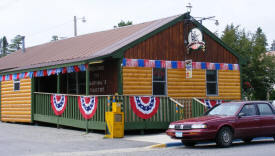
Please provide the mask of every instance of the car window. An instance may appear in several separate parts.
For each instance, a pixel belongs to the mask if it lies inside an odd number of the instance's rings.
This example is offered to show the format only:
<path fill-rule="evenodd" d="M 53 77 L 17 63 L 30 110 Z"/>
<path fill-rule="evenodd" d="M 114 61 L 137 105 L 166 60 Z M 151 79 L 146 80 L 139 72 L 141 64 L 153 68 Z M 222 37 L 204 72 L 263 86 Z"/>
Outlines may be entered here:
<path fill-rule="evenodd" d="M 207 115 L 218 115 L 227 116 L 231 116 L 235 115 L 237 111 L 240 107 L 240 105 L 239 104 L 229 103 L 223 103 L 225 104 L 221 104 L 215 107 L 206 114 Z"/>
<path fill-rule="evenodd" d="M 258 104 L 258 108 L 259 108 L 260 115 L 273 115 L 273 112 L 271 108 L 268 104 Z"/>
<path fill-rule="evenodd" d="M 257 115 L 257 113 L 256 108 L 254 104 L 248 104 L 244 105 L 240 113 L 244 113 L 244 116 L 250 116 Z"/>

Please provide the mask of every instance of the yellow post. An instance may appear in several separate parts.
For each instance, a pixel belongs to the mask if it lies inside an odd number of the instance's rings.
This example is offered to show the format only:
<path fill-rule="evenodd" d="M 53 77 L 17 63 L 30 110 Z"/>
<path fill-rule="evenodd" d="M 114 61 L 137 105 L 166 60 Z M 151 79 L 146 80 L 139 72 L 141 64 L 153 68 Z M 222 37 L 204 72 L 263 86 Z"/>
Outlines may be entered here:
<path fill-rule="evenodd" d="M 106 130 L 106 134 L 105 137 L 108 138 L 120 138 L 124 137 L 124 114 L 125 113 L 121 112 L 121 103 L 116 102 L 113 99 L 112 106 L 112 112 L 105 112 L 105 117 L 107 126 Z M 114 97 L 112 98 L 114 99 Z"/>

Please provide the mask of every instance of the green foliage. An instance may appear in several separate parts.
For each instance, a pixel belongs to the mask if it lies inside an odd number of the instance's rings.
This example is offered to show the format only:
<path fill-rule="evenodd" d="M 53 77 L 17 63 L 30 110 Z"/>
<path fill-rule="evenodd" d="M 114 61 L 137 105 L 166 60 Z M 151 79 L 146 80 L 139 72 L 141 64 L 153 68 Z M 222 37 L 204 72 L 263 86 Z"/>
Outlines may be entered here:
<path fill-rule="evenodd" d="M 122 20 L 116 25 L 118 26 L 114 26 L 114 28 L 126 26 L 131 25 L 134 23 L 132 21 L 128 21 L 126 22 Z"/>
<path fill-rule="evenodd" d="M 234 50 L 239 53 L 241 57 L 247 60 L 247 64 L 243 66 L 242 75 L 241 75 L 243 82 L 243 93 L 248 99 L 252 100 L 266 100 L 274 88 L 272 87 L 275 83 L 275 60 L 274 56 L 270 56 L 266 55 L 266 51 L 267 41 L 266 37 L 261 28 L 258 28 L 254 34 L 246 33 L 245 29 L 241 30 L 240 31 L 239 26 L 234 26 L 233 24 L 227 25 L 225 29 L 221 38 L 224 42 Z"/>
<path fill-rule="evenodd" d="M 8 45 L 9 45 L 7 40 L 5 36 L 4 37 L 0 39 L 1 44 L 0 42 L 1 47 L 0 45 L 1 52 L 0 57 L 5 56 L 7 54 L 8 50 Z"/>
<path fill-rule="evenodd" d="M 51 42 L 52 41 L 56 41 L 60 39 L 59 38 L 57 35 L 53 35 L 52 38 Z"/>
<path fill-rule="evenodd" d="M 21 49 L 22 45 L 22 36 L 21 35 L 17 35 L 14 37 L 15 38 L 11 40 L 11 44 L 9 44 L 9 52 L 13 52 L 18 50 Z"/>

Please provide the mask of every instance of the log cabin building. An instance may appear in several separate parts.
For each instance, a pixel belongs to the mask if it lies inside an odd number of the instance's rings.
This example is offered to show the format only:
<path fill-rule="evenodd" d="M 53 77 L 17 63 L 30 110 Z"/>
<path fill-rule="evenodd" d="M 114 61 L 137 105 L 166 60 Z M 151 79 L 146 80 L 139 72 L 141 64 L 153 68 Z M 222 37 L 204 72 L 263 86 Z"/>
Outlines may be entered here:
<path fill-rule="evenodd" d="M 103 99 L 107 95 L 119 95 L 124 97 L 137 96 L 154 96 L 176 98 L 192 98 L 230 100 L 241 100 L 241 90 L 240 69 L 242 61 L 238 54 L 228 47 L 217 37 L 187 13 L 183 14 L 148 22 L 89 34 L 43 44 L 17 51 L 4 57 L 0 58 L 0 82 L 1 93 L 0 103 L 1 109 L 1 122 L 25 122 L 29 123 L 38 121 L 61 124 L 78 127 L 85 127 L 85 120 L 78 111 L 76 95 L 98 95 L 98 109 L 88 126 L 91 130 L 96 125 L 98 129 L 104 129 L 104 113 L 107 109 L 109 99 Z M 62 94 L 68 96 L 68 104 L 64 114 L 56 117 L 50 106 L 51 100 L 50 94 Z M 151 120 L 156 122 L 157 118 L 167 125 L 172 120 L 171 115 L 173 111 L 166 112 L 171 102 L 160 100 L 159 112 Z M 131 119 L 137 124 L 132 124 L 132 129 L 138 128 L 138 122 L 143 122 L 135 114 L 125 111 L 131 111 L 130 106 L 124 105 L 125 125 Z M 132 100 L 124 100 L 125 104 Z"/>

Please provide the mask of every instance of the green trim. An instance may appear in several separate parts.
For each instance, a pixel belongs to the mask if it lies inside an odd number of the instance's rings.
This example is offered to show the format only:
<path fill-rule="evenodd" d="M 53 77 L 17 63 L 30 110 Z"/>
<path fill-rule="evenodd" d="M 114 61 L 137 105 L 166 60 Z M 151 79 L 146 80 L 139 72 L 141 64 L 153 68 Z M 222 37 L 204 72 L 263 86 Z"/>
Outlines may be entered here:
<path fill-rule="evenodd" d="M 85 90 L 87 96 L 88 94 L 89 96 L 89 87 L 90 77 L 89 64 L 86 70 L 86 92 Z"/>
<path fill-rule="evenodd" d="M 120 58 L 118 62 L 118 66 L 117 64 L 118 68 L 118 93 L 119 95 L 123 95 L 123 81 L 122 80 L 123 76 L 122 73 L 123 75 L 122 70 L 122 64 L 123 58 Z"/>
<path fill-rule="evenodd" d="M 149 33 L 140 38 L 139 38 L 136 40 L 119 49 L 114 52 L 113 52 L 111 56 L 114 58 L 119 58 L 123 57 L 124 52 L 128 49 L 144 41 L 157 34 L 174 25 L 181 21 L 183 21 L 189 14 L 190 13 L 186 13 L 182 15 L 168 23 L 151 32 L 152 33 Z"/>
<path fill-rule="evenodd" d="M 200 28 L 200 30 L 207 34 L 208 35 L 215 41 L 219 43 L 221 45 L 227 50 L 231 53 L 236 57 L 238 58 L 238 61 L 240 65 L 243 64 L 247 63 L 246 62 L 246 60 L 241 57 L 238 53 L 228 46 L 220 39 L 214 34 L 201 24 L 197 21 L 196 20 L 192 20 L 192 21 L 196 26 Z M 189 17 L 190 19 L 190 16 Z"/>
<path fill-rule="evenodd" d="M 86 64 L 84 63 L 88 61 L 78 61 L 80 62 L 75 62 L 63 64 L 54 65 L 52 66 L 48 66 L 33 68 L 25 69 L 21 70 L 17 70 L 9 72 L 2 71 L 2 73 L 0 75 L 4 75 L 18 73 L 25 72 L 34 71 L 43 70 L 57 68 L 72 66 L 84 64 Z"/>
<path fill-rule="evenodd" d="M 35 98 L 34 94 L 35 90 L 35 78 L 33 78 L 35 77 L 31 78 L 31 122 L 32 124 L 34 120 L 34 116 L 35 102 L 34 104 L 35 100 L 34 98 Z"/>
<path fill-rule="evenodd" d="M 122 47 L 110 54 L 98 57 L 85 60 L 68 63 L 55 65 L 51 66 L 42 67 L 20 70 L 9 72 L 2 71 L 0 75 L 10 74 L 24 72 L 42 70 L 54 68 L 58 68 L 66 66 L 71 66 L 75 65 L 84 64 L 94 60 L 104 59 L 109 57 L 116 58 L 122 58 L 125 51 L 130 48 L 140 43 L 157 34 L 172 26 L 181 21 L 189 20 L 197 26 L 205 33 L 221 45 L 231 53 L 238 58 L 239 61 L 238 61 L 240 65 L 246 63 L 246 59 L 245 61 L 239 54 L 229 47 L 215 35 L 206 28 L 201 24 L 198 21 L 194 20 L 191 21 L 190 18 L 191 17 L 189 13 L 186 13 L 169 22 L 163 25 L 149 33 Z"/>
<path fill-rule="evenodd" d="M 61 87 L 60 88 L 61 84 L 60 86 L 61 77 L 59 73 L 57 76 L 57 93 L 60 93 L 60 89 Z"/>

